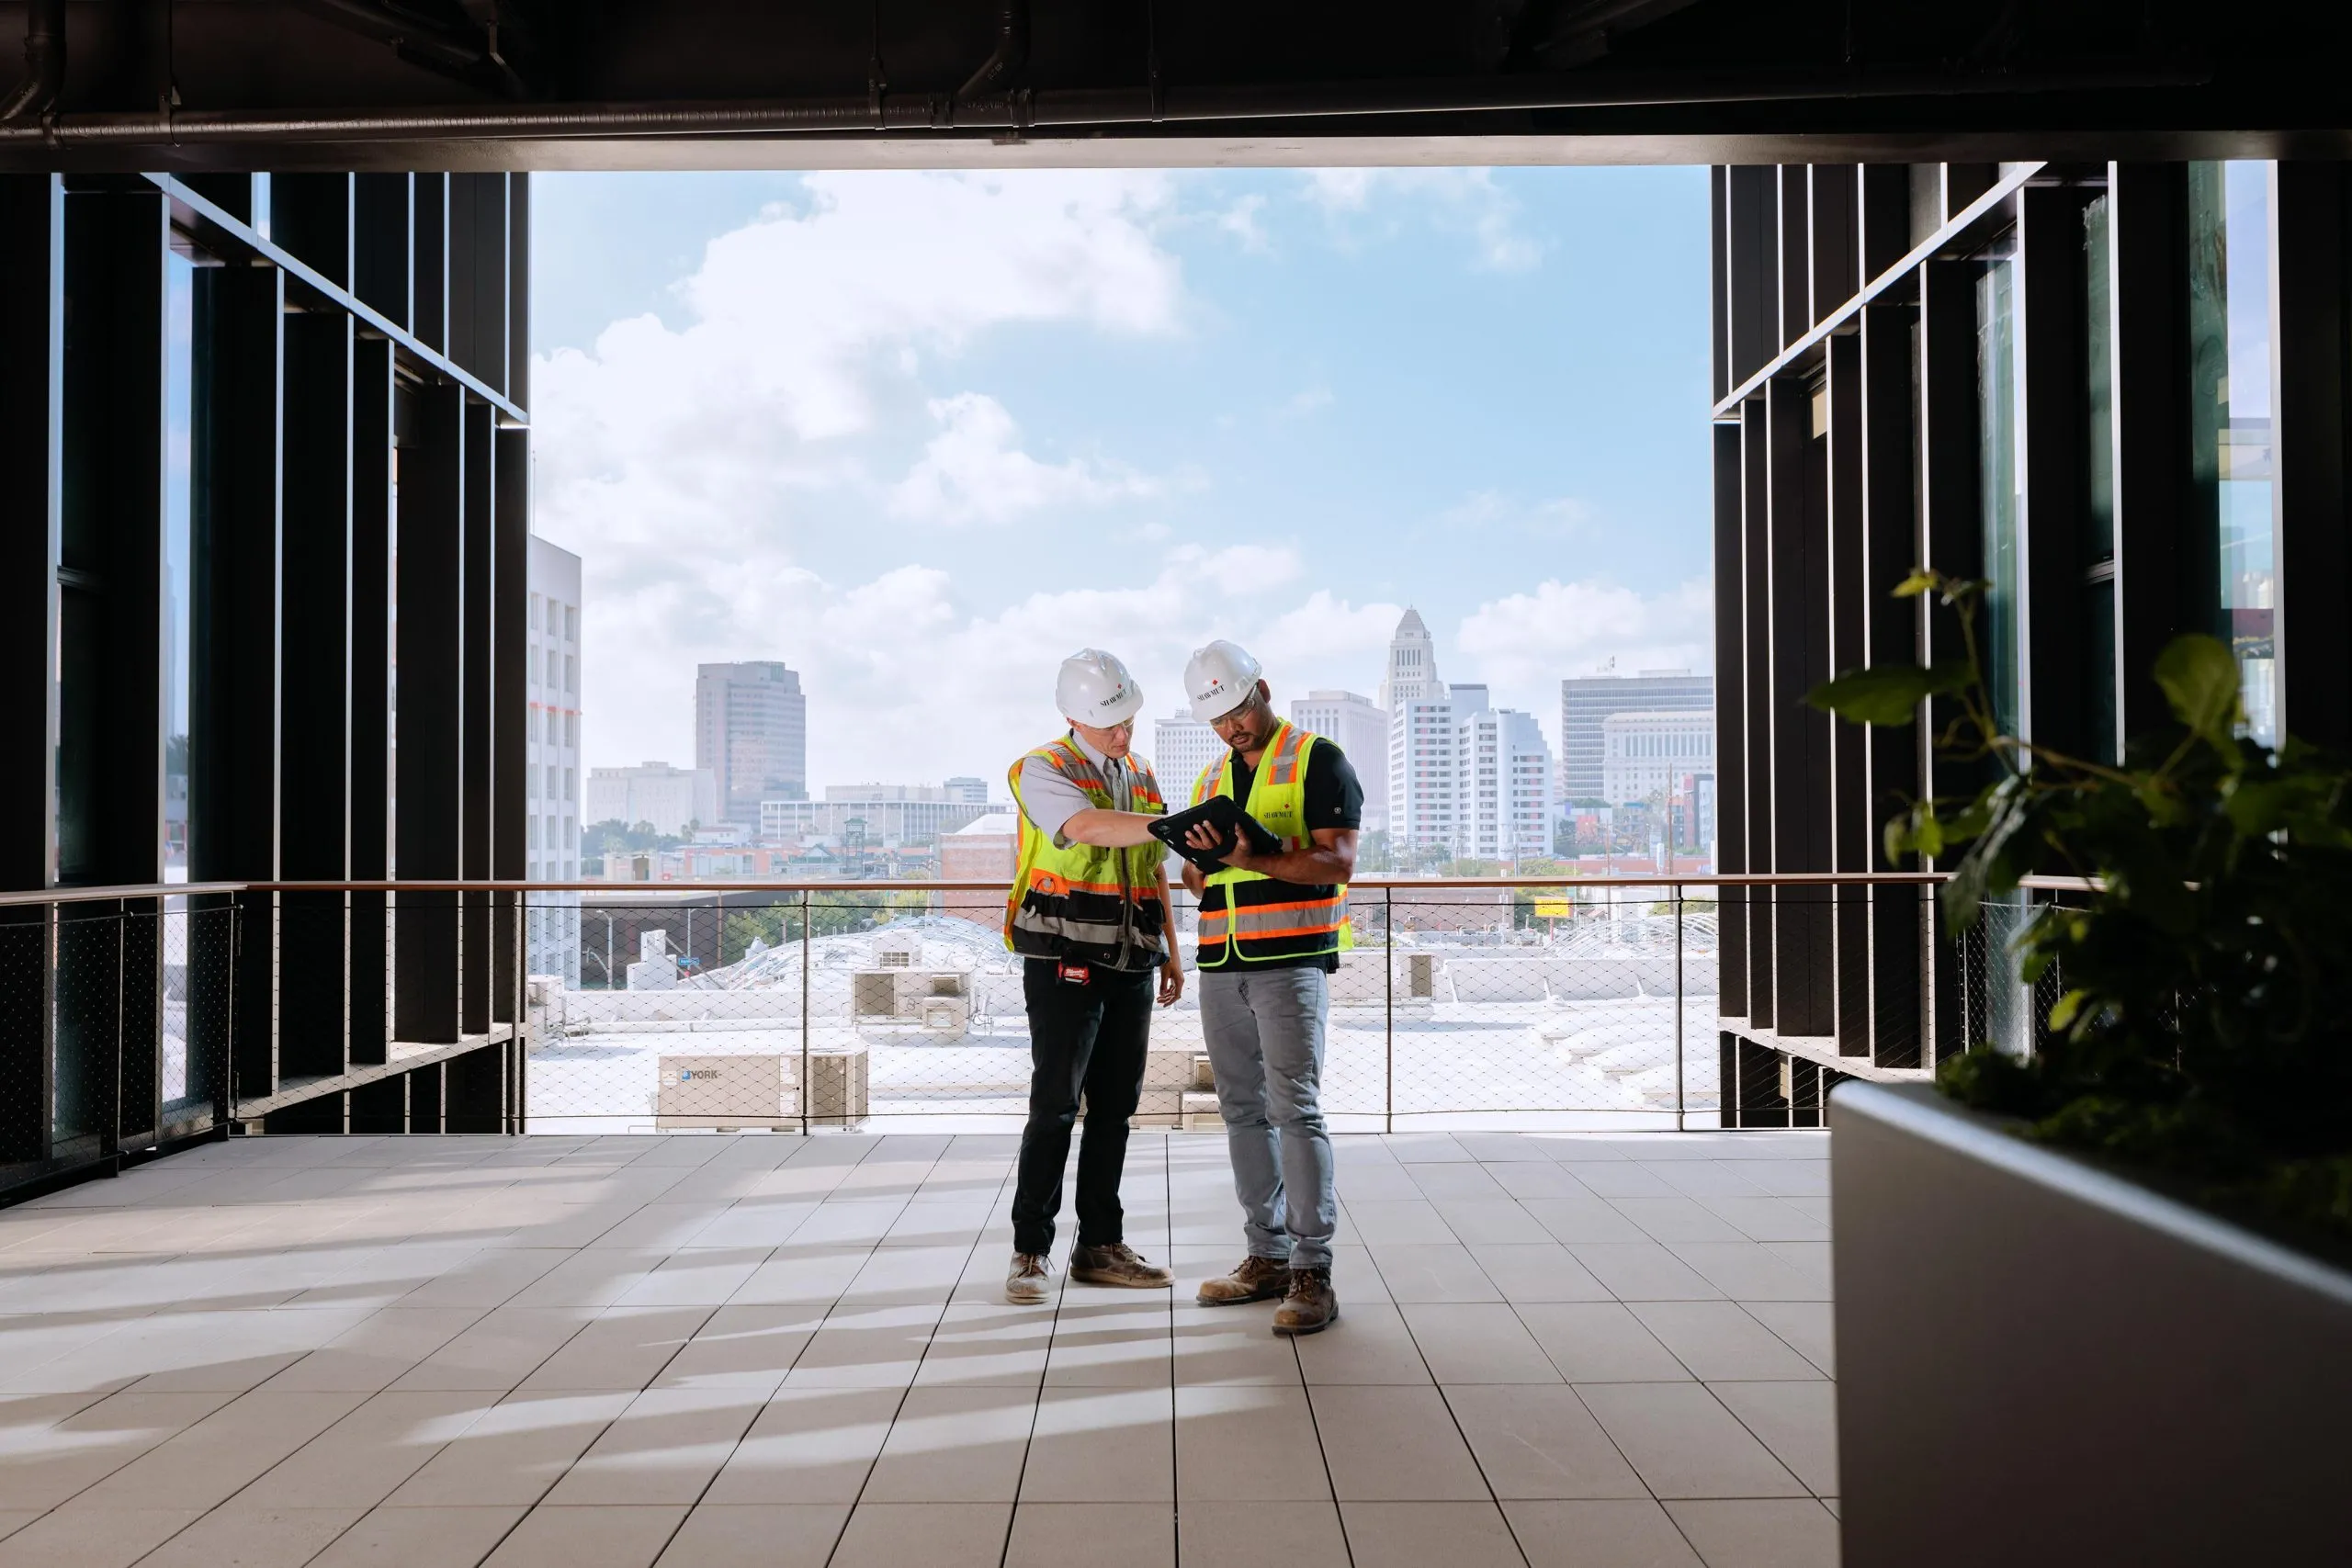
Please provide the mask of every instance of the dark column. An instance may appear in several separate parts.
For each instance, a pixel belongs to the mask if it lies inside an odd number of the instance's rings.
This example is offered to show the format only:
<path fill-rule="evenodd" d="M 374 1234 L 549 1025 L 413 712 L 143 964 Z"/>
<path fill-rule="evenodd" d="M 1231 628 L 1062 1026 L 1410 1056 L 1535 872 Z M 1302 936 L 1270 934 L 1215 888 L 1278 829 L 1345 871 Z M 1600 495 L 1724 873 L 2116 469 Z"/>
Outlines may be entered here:
<path fill-rule="evenodd" d="M 1914 304 L 1867 307 L 1861 314 L 1863 497 L 1866 518 L 1863 604 L 1871 664 L 1917 663 L 1921 652 L 1921 600 L 1894 600 L 1892 591 L 1923 558 L 1914 456 L 1914 404 L 1917 311 Z M 1909 886 L 1881 886 L 1871 891 L 1872 1055 L 1881 1066 L 1918 1066 L 1922 897 Z M 1885 858 L 1881 825 L 1918 792 L 1926 725 L 1871 727 L 1868 736 L 1869 870 L 1902 870 Z"/>
<path fill-rule="evenodd" d="M 386 339 L 360 339 L 355 344 L 352 401 L 352 535 L 350 735 L 350 875 L 355 881 L 385 880 L 390 875 L 390 805 L 395 783 L 391 772 L 390 724 L 393 582 L 393 350 Z M 390 1032 L 388 899 L 382 892 L 354 892 L 349 899 L 349 1043 L 353 1065 L 383 1063 Z"/>
<path fill-rule="evenodd" d="M 162 194 L 145 181 L 96 176 L 69 182 L 65 204 L 62 461 L 57 580 L 56 872 L 60 884 L 151 883 L 161 879 L 163 647 L 164 334 L 167 219 Z M 56 949 L 54 1106 L 59 1148 L 110 1150 L 124 1133 L 143 1147 L 160 1120 L 161 976 L 153 899 L 62 909 Z"/>
<path fill-rule="evenodd" d="M 2115 164 L 2110 168 L 2116 411 L 2115 518 L 2120 730 L 2126 738 L 2145 734 L 2169 722 L 2169 709 L 2149 673 L 2162 648 L 2181 631 L 2211 631 L 2217 600 L 2212 541 L 2197 547 L 2188 505 L 2188 430 L 2187 175 L 2184 164 Z"/>
<path fill-rule="evenodd" d="M 455 1057 L 445 1064 L 444 1131 L 454 1134 L 494 1134 L 507 1131 L 505 1070 L 507 1054 L 503 1046 L 492 1045 Z"/>
<path fill-rule="evenodd" d="M 414 412 L 402 422 L 398 496 L 397 750 L 395 866 L 400 880 L 447 881 L 460 876 L 462 716 L 461 649 L 464 562 L 461 524 L 466 457 L 463 393 L 455 384 L 429 383 L 404 394 Z M 454 1043 L 459 1028 L 458 901 L 454 893 L 402 892 L 397 897 L 393 1032 L 402 1042 Z"/>
<path fill-rule="evenodd" d="M 349 1091 L 348 1130 L 355 1134 L 407 1133 L 409 1075 L 396 1075 L 357 1087 Z"/>
<path fill-rule="evenodd" d="M 444 1067 L 437 1063 L 404 1075 L 408 1082 L 408 1131 L 413 1134 L 437 1134 L 444 1131 Z"/>
<path fill-rule="evenodd" d="M 1860 248 L 1863 282 L 1871 282 L 1896 265 L 1912 248 L 1909 207 L 1909 166 L 1901 164 L 1866 164 L 1860 168 Z"/>
<path fill-rule="evenodd" d="M 1732 360 L 1730 345 L 1732 268 L 1730 263 L 1729 169 L 1719 164 L 1710 169 L 1710 261 L 1711 401 L 1719 403 L 1730 394 Z"/>
<path fill-rule="evenodd" d="M 62 412 L 54 381 L 63 322 L 63 198 L 61 180 L 49 175 L 0 175 L 0 733 L 14 738 L 17 765 L 0 769 L 0 889 L 34 890 L 49 886 L 52 861 L 51 779 L 45 761 L 54 741 L 47 671 L 54 637 L 51 538 L 62 478 L 52 454 Z M 49 922 L 44 909 L 0 908 L 0 1173 L 9 1165 L 40 1160 L 47 1156 L 51 1094 Z"/>
<path fill-rule="evenodd" d="M 1716 870 L 1728 875 L 1747 872 L 1746 713 L 1743 701 L 1744 596 L 1739 589 L 1743 570 L 1740 425 L 1719 423 L 1713 427 L 1714 513 L 1716 705 Z M 1742 888 L 1723 887 L 1719 897 L 1719 1012 L 1725 1018 L 1745 1018 L 1748 1013 L 1747 898 Z"/>
<path fill-rule="evenodd" d="M 287 318 L 284 574 L 283 775 L 279 864 L 287 881 L 342 881 L 349 876 L 351 713 L 353 325 L 351 316 L 337 309 Z M 334 1077 L 346 1069 L 346 897 L 343 892 L 289 892 L 281 895 L 280 1072 L 288 1077 Z"/>
<path fill-rule="evenodd" d="M 1841 333 L 1826 344 L 1827 647 L 1823 665 L 1836 672 L 1869 664 L 1864 439 L 1865 382 L 1860 335 Z M 1862 728 L 1832 718 L 1827 726 L 1830 835 L 1828 870 L 1852 874 L 1871 870 L 1874 809 L 1868 781 L 1868 735 Z M 1840 1054 L 1868 1055 L 1871 1039 L 1870 889 L 1840 886 L 1830 897 L 1834 908 L 1835 1032 Z"/>
<path fill-rule="evenodd" d="M 2276 320 L 2290 326 L 2276 336 L 2278 400 L 2273 426 L 2278 528 L 2278 583 L 2282 729 L 2299 739 L 2338 749 L 2352 745 L 2352 515 L 2346 512 L 2347 415 L 2352 415 L 2352 338 L 2347 337 L 2346 289 L 2352 288 L 2352 249 L 2346 241 L 2352 198 L 2343 164 L 2281 162 L 2275 166 Z"/>
<path fill-rule="evenodd" d="M 530 318 L 529 175 L 522 172 L 508 175 L 507 311 L 508 340 L 504 388 L 508 399 L 519 407 L 529 407 Z"/>
<path fill-rule="evenodd" d="M 1737 761 L 1744 771 L 1746 872 L 1755 875 L 1775 871 L 1773 824 L 1775 777 L 1771 763 L 1773 724 L 1770 675 L 1772 667 L 1770 471 L 1766 398 L 1755 397 L 1744 403 L 1741 434 L 1743 539 L 1738 579 L 1720 588 L 1740 593 L 1745 637 L 1742 690 L 1718 700 L 1736 700 L 1743 705 L 1744 747 Z M 1772 1028 L 1775 1021 L 1775 895 L 1770 887 L 1755 886 L 1747 889 L 1747 1017 L 1754 1029 Z"/>
<path fill-rule="evenodd" d="M 199 269 L 196 276 L 191 506 L 191 875 L 194 880 L 273 880 L 277 877 L 279 732 L 280 374 L 284 314 L 284 277 L 276 268 L 223 266 Z M 256 894 L 242 901 L 233 998 L 236 1093 L 254 1099 L 273 1091 L 277 1078 L 276 925 L 272 897 Z M 209 973 L 222 955 L 191 954 Z M 216 936 L 226 934 L 219 922 L 198 922 Z"/>

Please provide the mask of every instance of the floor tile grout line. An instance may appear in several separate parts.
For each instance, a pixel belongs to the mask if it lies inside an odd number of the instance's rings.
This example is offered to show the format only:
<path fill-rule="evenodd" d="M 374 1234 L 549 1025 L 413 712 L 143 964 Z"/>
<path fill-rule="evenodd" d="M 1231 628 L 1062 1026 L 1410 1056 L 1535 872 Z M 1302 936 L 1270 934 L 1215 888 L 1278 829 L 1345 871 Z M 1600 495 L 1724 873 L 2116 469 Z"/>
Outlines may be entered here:
<path fill-rule="evenodd" d="M 899 1400 L 894 1406 L 890 1420 L 884 1429 L 882 1440 L 859 1483 L 856 1496 L 853 1498 L 845 1514 L 842 1529 L 826 1555 L 826 1568 L 830 1568 L 833 1560 L 838 1554 L 854 1521 L 858 1508 L 863 1505 L 864 1495 L 888 1450 L 889 1438 L 902 1416 L 905 1406 L 921 1374 L 922 1366 L 936 1337 L 939 1321 L 944 1321 L 946 1306 L 954 1303 L 956 1286 L 961 1283 L 963 1272 L 968 1270 L 985 1236 L 987 1226 L 983 1226 L 980 1234 L 977 1235 L 967 1251 L 964 1270 L 958 1273 L 956 1284 L 951 1284 L 947 1297 L 942 1307 L 941 1320 L 934 1321 L 930 1334 L 926 1337 L 922 1351 L 917 1358 L 916 1364 L 904 1385 L 900 1388 Z M 867 1248 L 870 1262 L 872 1253 L 879 1249 L 879 1238 Z M 939 1159 L 944 1157 L 944 1149 L 940 1156 L 934 1157 L 927 1170 L 936 1168 Z M 805 1354 L 808 1348 L 805 1344 L 795 1359 L 796 1366 L 799 1354 Z M 1003 1183 L 1001 1181 L 997 1196 L 1001 1199 Z M 877 1138 L 873 1148 L 879 1148 L 881 1140 Z M 1023 1466 L 1025 1470 L 1026 1453 L 1024 1446 Z M 831 1310 L 828 1309 L 827 1321 L 831 1316 Z M 1056 1305 L 1057 1318 L 1058 1314 L 1058 1297 Z M 813 1333 L 808 1343 L 813 1344 L 815 1337 Z M 1008 1545 L 1010 1530 L 1010 1517 L 1008 1522 Z M 869 1150 L 866 1157 L 871 1157 L 873 1150 Z M 1017 1495 L 1014 1506 L 1017 1510 Z M 1033 1433 L 1035 1416 L 1033 1413 Z M 864 1163 L 863 1157 L 858 1163 Z"/>

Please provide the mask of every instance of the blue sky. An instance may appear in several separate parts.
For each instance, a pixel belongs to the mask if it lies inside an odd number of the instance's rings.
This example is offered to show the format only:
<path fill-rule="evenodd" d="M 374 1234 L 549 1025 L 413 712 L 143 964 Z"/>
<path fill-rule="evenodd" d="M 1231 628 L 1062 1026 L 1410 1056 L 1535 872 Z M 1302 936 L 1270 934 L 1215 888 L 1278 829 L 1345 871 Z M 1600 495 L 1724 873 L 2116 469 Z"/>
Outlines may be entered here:
<path fill-rule="evenodd" d="M 1215 635 L 1256 648 L 1279 692 L 1337 684 L 1374 694 L 1387 631 L 1406 603 L 1430 621 L 1447 678 L 1485 681 L 1555 728 L 1557 680 L 1614 656 L 1628 670 L 1706 657 L 1706 174 L 1697 168 L 537 176 L 534 185 L 536 526 L 582 555 L 588 581 L 587 748 L 592 763 L 691 757 L 691 666 L 699 660 L 779 657 L 805 671 L 813 784 L 988 775 L 1054 728 L 1049 690 L 1059 655 L 1089 642 L 1123 653 L 1161 714 L 1173 710 L 1184 650 Z"/>

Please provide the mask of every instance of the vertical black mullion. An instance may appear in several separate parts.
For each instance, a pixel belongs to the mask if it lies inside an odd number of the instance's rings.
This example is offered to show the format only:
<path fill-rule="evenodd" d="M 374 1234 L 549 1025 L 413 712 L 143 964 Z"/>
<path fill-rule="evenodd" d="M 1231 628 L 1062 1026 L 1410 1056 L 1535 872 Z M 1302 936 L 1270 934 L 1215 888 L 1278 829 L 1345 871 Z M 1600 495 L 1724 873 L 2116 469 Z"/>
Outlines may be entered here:
<path fill-rule="evenodd" d="M 2094 754 L 2086 731 L 2080 589 L 2088 563 L 2084 555 L 2088 497 L 2086 356 L 2083 311 L 2083 193 L 2074 188 L 2030 186 L 2021 192 L 2018 261 L 2023 281 L 2018 378 L 2023 389 L 2026 466 L 2020 538 L 2024 582 L 2023 632 L 2030 738 L 2075 756 Z"/>
<path fill-rule="evenodd" d="M 1769 387 L 1767 416 L 1770 458 L 1771 661 L 1769 677 L 1774 869 L 1780 873 L 1827 871 L 1827 716 L 1804 706 L 1804 694 L 1826 675 L 1826 443 L 1814 437 L 1810 389 L 1793 378 L 1781 378 Z M 1784 1036 L 1821 1037 L 1831 1034 L 1833 999 L 1826 900 L 1820 890 L 1781 888 L 1775 894 L 1775 1030 Z"/>
<path fill-rule="evenodd" d="M 191 866 L 192 880 L 275 880 L 278 863 L 280 648 L 280 389 L 284 310 L 284 276 L 271 266 L 199 268 L 196 287 L 195 411 L 191 446 Z M 274 1091 L 277 1077 L 277 931 L 274 899 L 265 893 L 240 901 L 232 1066 L 239 1097 L 258 1098 Z"/>
<path fill-rule="evenodd" d="M 520 172 L 508 175 L 507 309 L 508 336 L 505 391 L 509 400 L 524 410 L 529 407 L 530 242 L 530 175 Z"/>
<path fill-rule="evenodd" d="M 1803 337 L 1812 325 L 1810 244 L 1809 170 L 1804 164 L 1783 164 L 1778 168 L 1777 348 L 1783 348 Z"/>
<path fill-rule="evenodd" d="M 1728 333 L 1731 366 L 1729 379 L 1735 386 L 1745 382 L 1774 356 L 1779 347 L 1775 292 L 1777 232 L 1774 169 L 1770 166 L 1734 166 L 1727 171 Z"/>
<path fill-rule="evenodd" d="M 346 173 L 281 173 L 272 176 L 270 239 L 340 287 L 349 288 L 353 281 L 354 176 Z"/>
<path fill-rule="evenodd" d="M 1976 328 L 1973 268 L 1965 262 L 1935 261 L 1921 266 L 1922 356 L 1920 378 L 1922 534 L 1928 563 L 1955 578 L 1977 579 L 1983 572 Z M 1939 1057 L 1963 1047 L 1957 953 L 1939 907 L 1934 915 L 1934 1051 Z M 1928 661 L 1961 656 L 1957 618 L 1944 607 L 1930 604 L 1925 613 L 1924 652 Z M 1926 793 L 1965 795 L 1976 788 L 1977 773 L 1937 760 L 1930 752 L 1922 761 Z M 1947 702 L 1928 704 L 1930 731 L 1939 731 L 1954 716 Z"/>
<path fill-rule="evenodd" d="M 1812 229 L 1809 318 L 1812 322 L 1821 321 L 1847 301 L 1860 288 L 1859 239 L 1857 233 L 1859 196 L 1857 165 L 1849 164 L 1812 165 L 1809 170 L 1809 197 Z"/>
<path fill-rule="evenodd" d="M 414 390 L 414 416 L 405 423 L 399 451 L 397 581 L 397 717 L 395 863 L 400 881 L 448 881 L 460 876 L 462 502 L 466 461 L 463 390 L 452 383 L 429 383 Z M 454 1043 L 459 1032 L 457 895 L 437 891 L 399 892 L 394 953 L 394 1034 L 401 1042 Z"/>
<path fill-rule="evenodd" d="M 474 373 L 503 394 L 507 386 L 509 263 L 507 250 L 511 233 L 511 218 L 508 209 L 508 175 L 499 173 L 473 176 L 473 243 L 469 262 L 469 293 L 473 300 Z"/>
<path fill-rule="evenodd" d="M 354 293 L 365 303 L 405 329 L 412 325 L 411 276 L 415 263 L 411 230 L 411 209 L 415 177 L 407 174 L 363 174 L 356 175 L 354 193 Z"/>
<path fill-rule="evenodd" d="M 1860 334 L 1840 333 L 1826 344 L 1827 443 L 1826 669 L 1842 671 L 1869 664 L 1863 441 L 1864 380 Z M 1828 725 L 1829 867 L 1833 872 L 1861 873 L 1871 869 L 1874 808 L 1868 787 L 1867 734 L 1860 727 L 1833 721 Z M 1871 1038 L 1871 940 L 1868 888 L 1849 886 L 1834 891 L 1835 1032 L 1840 1055 L 1868 1055 Z"/>
<path fill-rule="evenodd" d="M 1732 385 L 1730 339 L 1732 311 L 1730 299 L 1734 271 L 1730 259 L 1728 169 L 1719 164 L 1710 169 L 1710 271 L 1711 401 L 1719 402 L 1728 395 Z"/>
<path fill-rule="evenodd" d="M 448 327 L 448 188 L 452 175 L 437 173 L 419 173 L 413 175 L 411 266 L 412 333 L 428 347 L 447 351 Z"/>
<path fill-rule="evenodd" d="M 2115 552 L 2120 728 L 2125 737 L 2145 734 L 2170 721 L 2165 700 L 2149 675 L 2157 654 L 2176 634 L 2212 628 L 2211 552 L 2193 549 L 2188 508 L 2188 431 L 2187 166 L 2120 163 L 2110 165 L 2109 187 L 2115 357 Z"/>
<path fill-rule="evenodd" d="M 1726 422 L 1713 426 L 1714 500 L 1715 637 L 1716 871 L 1729 875 L 1748 872 L 1746 810 L 1748 762 L 1745 742 L 1743 594 L 1739 586 L 1743 579 L 1741 428 Z M 1748 900 L 1744 889 L 1725 886 L 1719 896 L 1719 1011 L 1726 1018 L 1746 1018 L 1748 1010 L 1747 959 Z"/>
<path fill-rule="evenodd" d="M 453 174 L 447 175 L 447 225 L 446 266 L 447 355 L 458 367 L 479 375 L 480 321 L 476 281 L 480 257 L 478 186 L 487 175 Z"/>
<path fill-rule="evenodd" d="M 2274 227 L 2271 340 L 2276 358 L 2273 439 L 2278 553 L 2276 564 L 2282 731 L 2333 749 L 2352 745 L 2352 518 L 2347 518 L 2347 415 L 2352 415 L 2352 341 L 2347 341 L 2346 290 L 2352 287 L 2346 232 L 2352 199 L 2342 163 L 2277 163 L 2271 205 Z"/>
<path fill-rule="evenodd" d="M 390 719 L 392 561 L 393 348 L 384 338 L 361 338 L 353 351 L 350 748 L 350 877 L 356 881 L 380 881 L 390 875 L 388 807 L 391 795 Z M 355 1066 L 383 1063 L 390 1036 L 387 898 L 381 892 L 355 892 L 350 898 L 349 1058 Z M 355 1119 L 362 1102 L 355 1090 Z"/>
<path fill-rule="evenodd" d="M 1919 563 L 1911 401 L 1913 306 L 1888 303 L 1861 311 L 1863 502 L 1866 515 L 1863 596 L 1870 664 L 1905 664 L 1920 659 L 1921 600 L 1892 598 L 1893 590 Z M 1922 896 L 1911 886 L 1883 886 L 1871 891 L 1872 1057 L 1881 1067 L 1919 1066 Z M 1918 793 L 1922 724 L 1870 728 L 1866 774 L 1869 870 L 1899 870 L 1887 859 L 1877 826 Z"/>
<path fill-rule="evenodd" d="M 300 784 L 287 791 L 282 813 L 280 866 L 288 881 L 342 881 L 349 876 L 352 503 L 353 320 L 339 309 L 292 314 L 286 327 L 285 633 L 288 647 L 300 651 L 286 666 L 282 764 Z M 335 1077 L 347 1067 L 346 894 L 291 891 L 284 894 L 281 1070 L 291 1077 Z"/>
<path fill-rule="evenodd" d="M 495 563 L 493 410 L 487 404 L 469 400 L 462 412 L 466 461 L 461 489 L 462 592 L 460 615 L 460 875 L 471 881 L 492 876 Z M 460 939 L 462 1034 L 486 1034 L 492 1020 L 492 944 L 488 894 L 466 893 Z"/>
<path fill-rule="evenodd" d="M 1743 705 L 1746 814 L 1746 865 L 1750 875 L 1774 872 L 1773 797 L 1777 784 L 1770 750 L 1773 729 L 1770 704 L 1771 639 L 1770 472 L 1766 399 L 1757 396 L 1744 404 L 1741 438 L 1743 527 L 1742 574 L 1735 589 L 1741 593 L 1745 644 L 1742 687 L 1736 699 Z M 1747 1017 L 1753 1029 L 1769 1029 L 1775 1025 L 1775 891 L 1760 885 L 1747 889 Z"/>
<path fill-rule="evenodd" d="M 1902 164 L 1866 164 L 1861 166 L 1859 220 L 1861 276 L 1864 283 L 1871 282 L 1897 264 L 1910 250 L 1909 167 Z"/>
<path fill-rule="evenodd" d="M 526 789 L 529 516 L 527 431 L 508 429 L 496 432 L 492 500 L 493 534 L 492 696 L 493 712 L 489 875 L 499 880 L 520 881 L 527 874 Z M 523 978 L 517 968 L 522 899 L 515 894 L 498 895 L 501 916 L 493 931 L 492 1015 L 494 1021 L 520 1023 L 515 999 Z"/>

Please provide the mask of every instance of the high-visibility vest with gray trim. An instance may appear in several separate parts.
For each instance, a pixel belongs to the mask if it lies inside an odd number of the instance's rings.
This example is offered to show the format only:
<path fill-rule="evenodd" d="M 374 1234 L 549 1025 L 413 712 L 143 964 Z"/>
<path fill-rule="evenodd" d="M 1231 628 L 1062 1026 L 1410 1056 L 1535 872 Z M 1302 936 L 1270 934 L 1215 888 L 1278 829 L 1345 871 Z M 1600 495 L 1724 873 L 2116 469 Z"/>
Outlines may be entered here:
<path fill-rule="evenodd" d="M 1014 762 L 1010 772 L 1010 785 L 1020 810 L 1017 872 L 1008 900 L 1004 930 L 1007 947 L 1025 956 L 1066 959 L 1114 965 L 1165 950 L 1166 912 L 1159 897 L 1159 869 L 1167 851 L 1158 840 L 1121 850 L 1074 842 L 1061 848 L 1033 824 L 1022 798 L 1022 775 L 1030 758 L 1041 759 L 1080 790 L 1096 808 L 1120 809 L 1109 782 L 1071 739 L 1065 738 L 1043 745 Z M 1165 811 L 1159 787 L 1148 763 L 1132 756 L 1131 810 L 1155 816 Z"/>
<path fill-rule="evenodd" d="M 1227 868 L 1206 876 L 1198 916 L 1198 967 L 1206 970 L 1334 953 L 1352 948 L 1344 885 L 1308 886 L 1272 879 L 1254 871 Z M 1313 842 L 1306 819 L 1305 780 L 1317 737 L 1283 721 L 1262 752 L 1243 809 L 1280 839 L 1285 851 L 1306 847 Z M 1204 769 L 1194 787 L 1193 804 L 1232 792 L 1230 750 Z"/>

